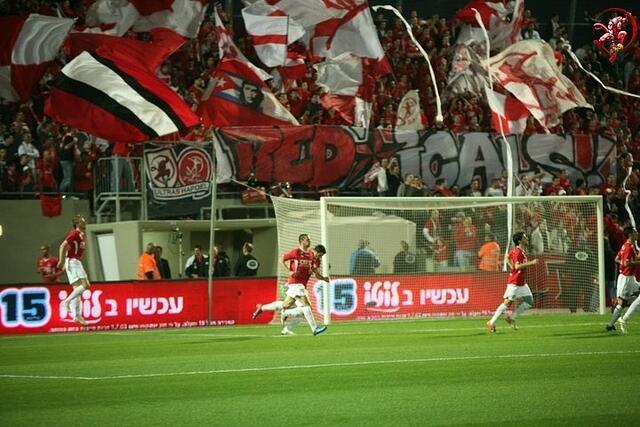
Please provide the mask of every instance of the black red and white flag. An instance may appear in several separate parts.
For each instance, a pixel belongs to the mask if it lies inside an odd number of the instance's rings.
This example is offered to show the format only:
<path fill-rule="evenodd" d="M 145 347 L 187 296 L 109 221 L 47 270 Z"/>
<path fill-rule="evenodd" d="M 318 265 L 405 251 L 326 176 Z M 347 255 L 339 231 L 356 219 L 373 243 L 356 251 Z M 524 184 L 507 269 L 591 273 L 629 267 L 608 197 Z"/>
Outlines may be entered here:
<path fill-rule="evenodd" d="M 104 46 L 92 53 L 83 52 L 63 68 L 61 74 L 55 81 L 45 107 L 45 113 L 56 120 L 108 140 L 126 142 L 138 142 L 177 132 L 183 134 L 191 127 L 199 123 L 199 118 L 176 93 L 149 70 L 133 58 L 112 51 Z"/>

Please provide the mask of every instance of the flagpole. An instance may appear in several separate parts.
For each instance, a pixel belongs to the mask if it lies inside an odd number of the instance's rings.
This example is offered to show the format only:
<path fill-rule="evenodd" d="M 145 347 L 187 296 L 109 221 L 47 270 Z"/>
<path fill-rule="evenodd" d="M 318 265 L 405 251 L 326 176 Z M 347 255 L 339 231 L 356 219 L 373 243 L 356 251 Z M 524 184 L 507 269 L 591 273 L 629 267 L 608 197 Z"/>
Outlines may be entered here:
<path fill-rule="evenodd" d="M 440 124 L 443 123 L 442 105 L 436 78 L 428 55 L 419 42 L 415 39 L 410 26 L 397 9 L 389 5 L 380 5 L 378 6 L 372 6 L 372 10 L 376 11 L 380 8 L 390 10 L 404 23 L 409 36 L 421 53 L 427 62 L 436 98 L 436 105 L 437 109 L 436 116 L 436 123 Z"/>
<path fill-rule="evenodd" d="M 214 263 L 215 227 L 216 216 L 215 213 L 215 204 L 217 193 L 217 164 L 215 143 L 215 139 L 212 137 L 212 155 L 211 153 L 212 165 L 211 190 L 212 195 L 210 205 L 210 240 L 209 247 L 210 253 L 209 257 L 208 280 L 208 323 L 211 327 L 213 321 L 212 317 L 213 313 L 213 275 Z M 211 135 L 213 135 L 213 130 L 211 130 Z"/>
<path fill-rule="evenodd" d="M 505 136 L 502 119 L 498 120 L 500 134 L 505 145 L 505 149 L 507 160 L 507 169 L 508 173 L 507 184 L 507 197 L 513 197 L 513 174 L 514 176 L 513 157 L 511 147 Z M 490 90 L 493 91 L 492 76 L 489 62 L 490 58 L 490 41 L 488 33 L 485 27 L 480 14 L 475 8 L 471 8 L 474 12 L 476 20 L 482 30 L 485 39 L 486 53 L 486 65 L 488 76 Z M 513 204 L 509 203 L 507 206 L 507 241 L 505 245 L 505 253 L 507 253 L 509 249 L 513 232 Z M 507 266 L 507 259 L 505 258 L 503 265 L 503 270 L 506 270 Z"/>

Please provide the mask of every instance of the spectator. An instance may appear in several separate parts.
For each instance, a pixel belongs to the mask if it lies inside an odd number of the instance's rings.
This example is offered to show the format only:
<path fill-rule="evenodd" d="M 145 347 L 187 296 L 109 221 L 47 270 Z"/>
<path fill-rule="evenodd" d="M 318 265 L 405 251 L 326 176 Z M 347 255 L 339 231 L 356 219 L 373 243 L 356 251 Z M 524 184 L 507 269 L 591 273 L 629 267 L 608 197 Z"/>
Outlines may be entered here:
<path fill-rule="evenodd" d="M 428 190 L 427 186 L 423 182 L 422 177 L 414 174 L 412 184 L 406 190 L 406 197 L 423 197 L 428 195 Z"/>
<path fill-rule="evenodd" d="M 500 265 L 500 256 L 501 252 L 500 247 L 496 240 L 495 236 L 491 233 L 485 233 L 484 244 L 479 248 L 478 255 L 479 260 L 478 269 L 482 271 L 496 272 L 501 270 Z"/>
<path fill-rule="evenodd" d="M 436 269 L 436 271 L 440 271 L 448 267 L 449 254 L 448 245 L 444 240 L 437 236 L 433 245 L 434 258 Z"/>
<path fill-rule="evenodd" d="M 491 180 L 491 186 L 485 190 L 485 196 L 496 197 L 501 197 L 505 195 L 501 186 L 500 180 L 501 179 L 495 178 Z"/>
<path fill-rule="evenodd" d="M 161 246 L 155 246 L 155 256 L 156 264 L 158 267 L 159 272 L 162 279 L 172 279 L 170 267 L 168 260 L 162 257 L 163 249 Z"/>
<path fill-rule="evenodd" d="M 200 245 L 196 245 L 193 250 L 193 254 L 187 260 L 185 264 L 185 271 L 186 277 L 191 278 L 208 277 L 209 261 L 209 257 L 202 252 L 202 248 Z"/>
<path fill-rule="evenodd" d="M 417 272 L 417 266 L 416 253 L 409 251 L 409 244 L 404 240 L 400 242 L 401 246 L 401 251 L 396 254 L 394 258 L 393 269 L 393 274 L 409 274 Z"/>
<path fill-rule="evenodd" d="M 387 196 L 397 196 L 399 188 L 402 183 L 402 179 L 400 175 L 400 170 L 399 166 L 396 162 L 392 162 L 387 170 L 387 183 L 388 187 Z"/>
<path fill-rule="evenodd" d="M 479 178 L 474 178 L 471 182 L 468 189 L 466 190 L 464 195 L 470 197 L 482 197 L 482 194 L 480 180 Z"/>
<path fill-rule="evenodd" d="M 414 175 L 409 173 L 404 175 L 404 181 L 398 185 L 397 196 L 400 197 L 404 197 L 407 195 L 407 191 L 408 189 L 411 185 L 414 179 Z"/>
<path fill-rule="evenodd" d="M 41 252 L 41 256 L 37 261 L 37 271 L 42 277 L 43 283 L 52 283 L 57 282 L 59 277 L 63 272 L 58 266 L 58 261 L 57 257 L 50 255 L 50 249 L 48 245 L 42 245 L 40 248 Z"/>
<path fill-rule="evenodd" d="M 213 250 L 214 262 L 213 276 L 218 277 L 227 277 L 231 275 L 231 262 L 229 257 L 224 250 L 220 243 L 216 243 Z"/>
<path fill-rule="evenodd" d="M 434 189 L 432 193 L 432 196 L 439 197 L 451 197 L 454 195 L 453 194 L 450 190 L 446 184 L 446 180 L 442 178 L 435 180 L 435 185 Z"/>
<path fill-rule="evenodd" d="M 8 167 L 7 154 L 7 150 L 6 146 L 0 145 L 0 192 L 4 191 L 3 189 L 3 185 L 7 171 Z"/>
<path fill-rule="evenodd" d="M 242 249 L 242 254 L 236 262 L 234 270 L 234 275 L 238 277 L 247 277 L 256 276 L 259 268 L 260 264 L 258 260 L 253 254 L 254 247 L 252 243 L 244 242 Z"/>
<path fill-rule="evenodd" d="M 161 278 L 161 276 L 156 262 L 155 255 L 155 245 L 152 243 L 148 243 L 145 251 L 140 256 L 138 261 L 137 274 L 137 280 L 157 280 Z"/>
<path fill-rule="evenodd" d="M 532 255 L 536 255 L 544 253 L 548 245 L 549 240 L 547 230 L 546 220 L 542 219 L 533 219 L 531 223 L 533 228 L 531 233 L 530 246 L 530 251 Z"/>
<path fill-rule="evenodd" d="M 60 164 L 62 169 L 63 177 L 59 188 L 61 192 L 71 192 L 73 188 L 74 160 L 77 137 L 70 131 L 68 127 L 63 126 L 62 131 L 66 131 L 62 137 L 60 144 L 59 152 Z"/>
<path fill-rule="evenodd" d="M 387 173 L 387 169 L 389 164 L 389 160 L 390 159 L 386 158 L 381 159 L 379 164 L 374 165 L 369 172 L 365 175 L 364 182 L 366 184 L 370 183 L 377 182 L 376 191 L 378 196 L 383 197 L 387 195 L 389 190 Z"/>
<path fill-rule="evenodd" d="M 28 159 L 28 163 L 27 164 L 31 170 L 34 170 L 36 166 L 36 160 L 40 157 L 40 153 L 37 148 L 33 145 L 31 133 L 27 131 L 22 134 L 22 141 L 19 147 L 17 152 L 19 156 L 26 155 Z"/>
<path fill-rule="evenodd" d="M 466 215 L 461 211 L 458 216 L 459 220 L 454 233 L 456 245 L 455 256 L 458 267 L 465 271 L 469 269 L 473 265 L 471 261 L 476 256 L 477 240 L 477 228 L 472 222 L 472 218 Z"/>
<path fill-rule="evenodd" d="M 365 240 L 359 240 L 357 249 L 352 252 L 349 263 L 349 274 L 354 275 L 372 275 L 376 273 L 375 269 L 381 265 L 380 257 L 369 247 L 369 242 Z"/>

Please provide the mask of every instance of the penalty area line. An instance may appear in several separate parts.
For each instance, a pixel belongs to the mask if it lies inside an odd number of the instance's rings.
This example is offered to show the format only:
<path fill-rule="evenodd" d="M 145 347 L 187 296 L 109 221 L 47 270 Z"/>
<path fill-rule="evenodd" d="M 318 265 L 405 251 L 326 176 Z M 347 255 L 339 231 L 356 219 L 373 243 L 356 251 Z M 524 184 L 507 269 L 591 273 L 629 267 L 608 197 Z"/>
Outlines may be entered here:
<path fill-rule="evenodd" d="M 407 359 L 381 360 L 299 365 L 226 369 L 159 373 L 116 375 L 99 377 L 77 376 L 33 375 L 0 374 L 0 378 L 15 379 L 96 381 L 167 377 L 206 375 L 271 371 L 298 369 L 312 369 L 357 366 L 382 365 L 461 361 L 504 359 L 542 358 L 565 357 L 580 357 L 633 354 L 640 354 L 640 350 L 629 350 L 625 351 L 594 351 L 559 353 L 532 353 L 496 355 L 462 356 Z"/>

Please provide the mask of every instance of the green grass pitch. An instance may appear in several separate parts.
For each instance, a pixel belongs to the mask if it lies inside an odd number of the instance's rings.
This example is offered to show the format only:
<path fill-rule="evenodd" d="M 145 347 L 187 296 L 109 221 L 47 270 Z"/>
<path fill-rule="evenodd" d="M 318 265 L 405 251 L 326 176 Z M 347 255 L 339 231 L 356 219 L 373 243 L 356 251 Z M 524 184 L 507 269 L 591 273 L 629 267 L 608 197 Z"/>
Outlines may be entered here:
<path fill-rule="evenodd" d="M 278 325 L 261 326 L 133 331 L 0 337 L 0 423 L 4 426 L 302 426 L 306 426 L 542 425 L 638 425 L 640 418 L 640 322 L 631 323 L 629 335 L 603 332 L 608 316 L 586 315 L 531 315 L 520 318 L 520 330 L 514 332 L 501 319 L 497 334 L 489 334 L 483 327 L 486 318 L 348 323 L 332 324 L 324 335 L 313 337 L 304 322 L 297 329 L 298 336 L 280 336 Z"/>

